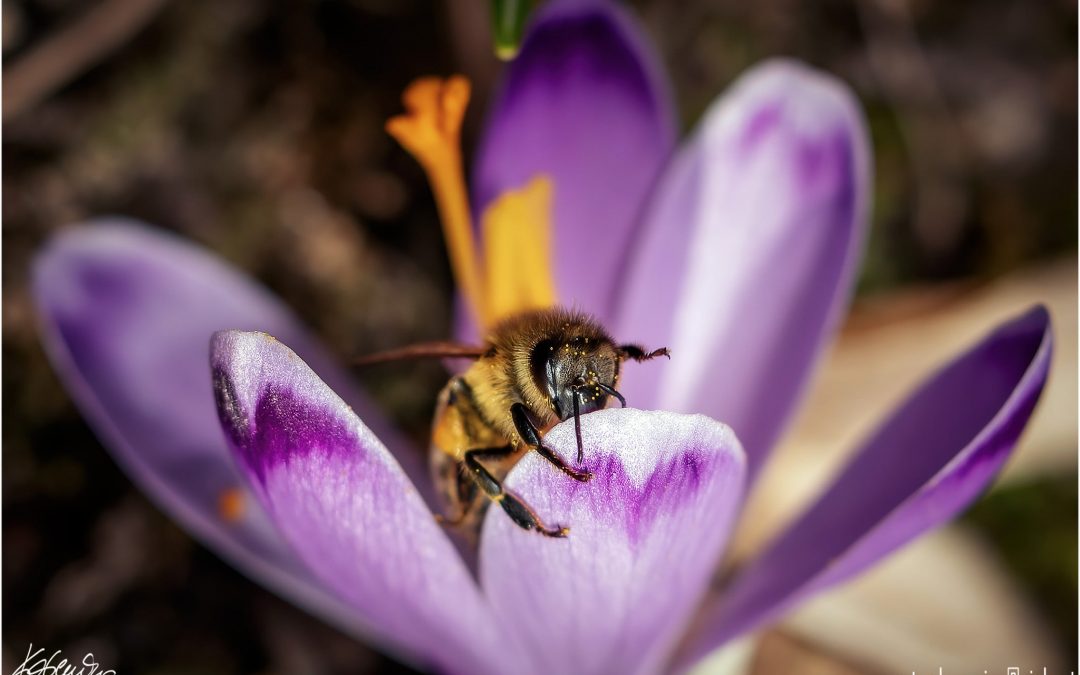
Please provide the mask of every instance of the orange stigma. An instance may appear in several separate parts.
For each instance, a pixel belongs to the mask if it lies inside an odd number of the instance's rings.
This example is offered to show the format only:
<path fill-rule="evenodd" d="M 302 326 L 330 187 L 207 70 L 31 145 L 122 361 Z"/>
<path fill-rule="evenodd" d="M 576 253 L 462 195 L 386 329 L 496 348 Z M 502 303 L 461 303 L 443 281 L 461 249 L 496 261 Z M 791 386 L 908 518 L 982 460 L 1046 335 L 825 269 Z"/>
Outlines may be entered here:
<path fill-rule="evenodd" d="M 422 166 L 431 185 L 440 217 L 455 280 L 479 325 L 488 328 L 502 318 L 528 309 L 555 305 L 556 295 L 551 269 L 551 209 L 554 187 L 549 177 L 538 175 L 522 188 L 505 192 L 493 201 L 482 215 L 483 259 L 476 244 L 460 145 L 460 131 L 470 93 L 470 84 L 464 77 L 456 75 L 444 80 L 434 77 L 421 78 L 410 85 L 402 95 L 406 113 L 387 120 L 386 129 Z"/>
<path fill-rule="evenodd" d="M 470 94 L 470 84 L 464 77 L 454 76 L 444 81 L 433 77 L 418 79 L 407 88 L 403 96 L 406 114 L 390 118 L 385 128 L 423 167 L 429 179 L 440 215 L 456 283 L 464 295 L 475 318 L 482 325 L 486 324 L 487 311 L 483 301 L 480 275 L 460 148 L 460 129 Z"/>

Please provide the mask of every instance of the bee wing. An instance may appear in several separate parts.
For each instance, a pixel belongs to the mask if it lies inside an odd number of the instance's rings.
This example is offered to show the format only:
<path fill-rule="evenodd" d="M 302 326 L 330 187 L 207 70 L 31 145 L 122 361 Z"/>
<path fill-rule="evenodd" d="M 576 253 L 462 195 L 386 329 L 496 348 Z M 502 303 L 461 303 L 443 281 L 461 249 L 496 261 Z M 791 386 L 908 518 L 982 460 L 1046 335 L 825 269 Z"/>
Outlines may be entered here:
<path fill-rule="evenodd" d="M 480 346 L 463 344 L 446 341 L 420 343 L 364 356 L 354 360 L 354 364 L 363 366 L 403 360 L 411 360 L 425 358 L 462 358 L 479 359 L 485 352 L 485 348 Z"/>

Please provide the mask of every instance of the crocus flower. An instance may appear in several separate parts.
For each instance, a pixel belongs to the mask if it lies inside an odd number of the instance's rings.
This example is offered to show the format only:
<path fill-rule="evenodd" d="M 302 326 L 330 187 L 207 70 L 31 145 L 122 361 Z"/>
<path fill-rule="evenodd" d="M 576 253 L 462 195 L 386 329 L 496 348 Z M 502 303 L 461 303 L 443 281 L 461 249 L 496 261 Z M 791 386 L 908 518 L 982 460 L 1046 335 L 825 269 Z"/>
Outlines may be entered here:
<path fill-rule="evenodd" d="M 509 473 L 505 484 L 548 520 L 572 528 L 568 540 L 550 540 L 518 528 L 496 508 L 486 514 L 474 576 L 433 516 L 422 463 L 293 316 L 268 293 L 204 251 L 131 222 L 97 222 L 59 234 L 36 262 L 34 285 L 48 351 L 75 401 L 131 476 L 186 528 L 243 571 L 310 611 L 415 663 L 449 672 L 680 672 L 726 642 L 772 621 L 794 604 L 857 574 L 909 540 L 951 519 L 985 489 L 1013 449 L 1045 383 L 1051 348 L 1048 315 L 1037 307 L 1006 322 L 923 384 L 880 425 L 818 499 L 766 547 L 714 587 L 713 578 L 747 490 L 792 411 L 847 302 L 861 248 L 868 197 L 869 156 L 861 113 L 843 84 L 793 62 L 772 62 L 752 69 L 715 103 L 678 151 L 666 86 L 633 22 L 616 7 L 580 2 L 550 4 L 539 12 L 493 103 L 474 164 L 470 208 L 454 143 L 468 86 L 427 80 L 406 95 L 407 114 L 389 127 L 429 170 L 464 300 L 458 334 L 468 338 L 508 311 L 557 301 L 589 311 L 622 340 L 672 348 L 672 360 L 628 366 L 621 387 L 633 407 L 595 412 L 581 419 L 591 483 L 573 482 L 531 452 Z M 551 429 L 545 443 L 569 462 L 577 454 L 572 422 Z"/>

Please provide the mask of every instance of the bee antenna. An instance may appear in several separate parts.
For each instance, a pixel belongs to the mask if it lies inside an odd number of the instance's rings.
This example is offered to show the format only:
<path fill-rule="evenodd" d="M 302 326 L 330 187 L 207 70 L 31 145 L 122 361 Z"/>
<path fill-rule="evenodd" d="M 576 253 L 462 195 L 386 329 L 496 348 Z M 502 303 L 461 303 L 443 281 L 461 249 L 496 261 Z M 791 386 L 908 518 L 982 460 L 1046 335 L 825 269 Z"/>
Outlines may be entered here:
<path fill-rule="evenodd" d="M 621 407 L 625 408 L 627 403 L 625 397 L 619 392 L 612 387 L 601 383 L 597 383 L 596 387 L 598 387 L 607 394 L 615 397 L 620 401 Z"/>
<path fill-rule="evenodd" d="M 575 430 L 577 445 L 577 463 L 580 465 L 583 461 L 583 444 L 580 421 L 580 411 L 578 397 L 581 391 L 579 388 L 575 388 L 573 398 L 573 407 Z"/>

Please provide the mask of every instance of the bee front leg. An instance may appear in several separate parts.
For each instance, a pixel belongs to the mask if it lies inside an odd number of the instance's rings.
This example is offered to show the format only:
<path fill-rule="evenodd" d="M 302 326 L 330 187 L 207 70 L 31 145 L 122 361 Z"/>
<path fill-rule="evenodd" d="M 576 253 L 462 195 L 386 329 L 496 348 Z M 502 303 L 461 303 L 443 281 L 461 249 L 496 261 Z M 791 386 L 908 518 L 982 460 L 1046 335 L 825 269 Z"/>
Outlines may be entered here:
<path fill-rule="evenodd" d="M 529 417 L 526 407 L 521 403 L 516 403 L 511 406 L 511 415 L 516 429 L 525 444 L 534 448 L 543 457 L 563 472 L 578 481 L 586 482 L 595 477 L 591 471 L 580 471 L 573 468 L 568 465 L 552 451 L 543 444 L 538 431 Z"/>
<path fill-rule="evenodd" d="M 488 448 L 471 450 L 464 453 L 464 461 L 475 481 L 490 499 L 497 502 L 516 524 L 526 530 L 535 530 L 541 534 L 549 537 L 562 538 L 567 536 L 569 529 L 564 527 L 547 528 L 530 508 L 515 495 L 504 490 L 501 484 L 479 461 L 482 457 L 502 457 L 513 453 L 513 447 L 507 446 L 499 448 Z"/>
<path fill-rule="evenodd" d="M 666 348 L 662 348 L 647 352 L 642 346 L 631 344 L 626 344 L 618 346 L 618 351 L 623 359 L 630 359 L 639 362 L 647 361 L 656 358 L 660 356 L 664 356 L 670 359 L 670 351 Z"/>

